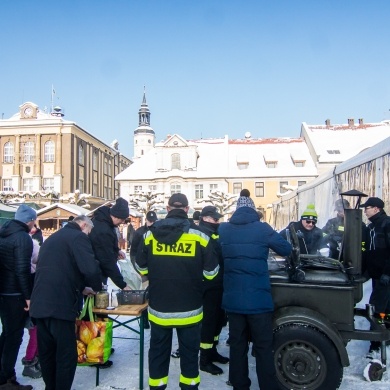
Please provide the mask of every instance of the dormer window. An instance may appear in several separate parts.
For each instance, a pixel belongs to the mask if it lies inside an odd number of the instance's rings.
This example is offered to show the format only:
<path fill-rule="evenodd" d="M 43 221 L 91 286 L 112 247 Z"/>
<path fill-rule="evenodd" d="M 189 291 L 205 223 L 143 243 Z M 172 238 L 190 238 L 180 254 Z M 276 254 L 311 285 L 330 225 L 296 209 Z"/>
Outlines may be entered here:
<path fill-rule="evenodd" d="M 175 153 L 171 155 L 171 169 L 181 169 L 180 159 L 180 155 L 179 153 Z"/>
<path fill-rule="evenodd" d="M 266 167 L 269 168 L 277 168 L 278 158 L 274 155 L 264 155 L 264 159 Z"/>
<path fill-rule="evenodd" d="M 295 167 L 303 167 L 305 166 L 306 158 L 301 154 L 297 152 L 292 152 L 291 155 L 290 154 L 292 160 Z"/>
<path fill-rule="evenodd" d="M 249 165 L 249 161 L 247 157 L 243 156 L 237 156 L 236 160 L 237 162 L 237 166 L 239 170 L 242 170 L 247 169 Z"/>
<path fill-rule="evenodd" d="M 266 162 L 266 167 L 269 168 L 277 168 L 277 161 L 268 161 L 270 162 Z"/>
<path fill-rule="evenodd" d="M 294 166 L 297 167 L 304 167 L 305 165 L 305 161 L 292 161 L 294 162 Z"/>
<path fill-rule="evenodd" d="M 249 164 L 250 163 L 237 163 L 237 166 L 239 170 L 243 170 L 248 168 Z"/>

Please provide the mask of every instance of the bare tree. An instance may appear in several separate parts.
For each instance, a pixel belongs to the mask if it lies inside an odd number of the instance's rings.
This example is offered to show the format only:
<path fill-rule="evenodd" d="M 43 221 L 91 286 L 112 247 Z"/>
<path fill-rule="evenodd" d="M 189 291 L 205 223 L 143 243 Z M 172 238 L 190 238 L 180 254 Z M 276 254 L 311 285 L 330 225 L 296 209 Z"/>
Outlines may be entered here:
<path fill-rule="evenodd" d="M 209 193 L 208 196 L 209 199 L 198 200 L 197 203 L 210 203 L 217 208 L 220 213 L 224 215 L 233 212 L 233 207 L 237 201 L 237 195 L 235 194 L 226 193 L 222 191 L 217 190 Z"/>
<path fill-rule="evenodd" d="M 132 208 L 145 215 L 150 211 L 156 211 L 162 209 L 164 206 L 164 193 L 155 192 L 151 191 L 146 191 L 142 192 L 139 192 L 135 194 L 129 194 L 129 204 L 130 208 Z"/>

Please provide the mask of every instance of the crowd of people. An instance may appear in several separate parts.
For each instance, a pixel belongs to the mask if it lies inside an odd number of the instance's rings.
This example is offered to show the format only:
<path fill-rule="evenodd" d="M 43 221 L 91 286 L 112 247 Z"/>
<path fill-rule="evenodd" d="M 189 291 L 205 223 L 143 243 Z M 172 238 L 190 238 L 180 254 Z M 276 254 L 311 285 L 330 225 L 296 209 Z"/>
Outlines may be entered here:
<path fill-rule="evenodd" d="M 249 390 L 251 386 L 248 365 L 249 342 L 253 343 L 258 383 L 261 389 L 279 389 L 273 358 L 273 334 L 272 319 L 274 308 L 267 262 L 270 250 L 287 257 L 292 251 L 290 231 L 295 230 L 301 254 L 321 255 L 342 261 L 342 246 L 344 230 L 344 210 L 350 208 L 348 201 L 340 199 L 335 202 L 336 217 L 329 219 L 323 229 L 317 228 L 318 215 L 313 204 L 309 204 L 298 221 L 292 222 L 279 233 L 264 222 L 248 191 L 243 189 L 237 201 L 236 209 L 227 222 L 222 222 L 223 216 L 215 206 L 208 206 L 188 217 L 189 205 L 186 195 L 177 192 L 168 199 L 166 219 L 158 220 L 155 211 L 147 212 L 145 224 L 136 230 L 128 224 L 127 244 L 132 265 L 149 285 L 149 304 L 145 326 L 150 329 L 149 364 L 149 389 L 161 390 L 167 388 L 174 329 L 180 346 L 173 356 L 180 358 L 180 377 L 178 386 L 184 390 L 198 389 L 200 382 L 200 371 L 219 376 L 224 371 L 218 364 L 229 365 L 229 385 L 235 390 Z M 118 226 L 129 220 L 129 207 L 126 199 L 118 198 L 113 206 L 103 206 L 96 210 L 92 219 L 86 216 L 77 216 L 45 240 L 36 224 L 36 211 L 23 203 L 13 218 L 0 228 L 0 314 L 2 325 L 0 340 L 0 389 L 29 390 L 33 386 L 18 384 L 15 367 L 26 324 L 29 330 L 29 341 L 23 361 L 23 375 L 33 378 L 43 377 L 47 390 L 71 390 L 77 364 L 75 321 L 82 306 L 83 296 L 96 294 L 109 279 L 120 289 L 129 290 L 116 262 L 127 257 L 118 244 Z M 361 205 L 370 224 L 361 228 L 367 277 L 372 278 L 372 293 L 370 299 L 377 313 L 390 313 L 390 219 L 384 211 L 384 203 L 380 198 L 372 197 Z M 228 321 L 230 357 L 218 353 L 219 334 Z M 372 341 L 370 351 L 379 349 L 381 343 Z M 101 368 L 111 367 L 112 363 L 109 359 Z"/>

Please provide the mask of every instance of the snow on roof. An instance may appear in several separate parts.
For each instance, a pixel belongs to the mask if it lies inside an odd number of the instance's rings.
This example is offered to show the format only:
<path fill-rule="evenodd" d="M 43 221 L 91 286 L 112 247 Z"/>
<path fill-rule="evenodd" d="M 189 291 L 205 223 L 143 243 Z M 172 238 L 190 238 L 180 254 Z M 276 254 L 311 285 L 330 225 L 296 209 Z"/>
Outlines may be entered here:
<path fill-rule="evenodd" d="M 319 163 L 334 162 L 342 162 L 354 156 L 363 150 L 374 145 L 390 136 L 390 121 L 385 121 L 378 123 L 368 123 L 364 124 L 362 121 L 356 124 L 351 120 L 351 124 L 333 125 L 309 125 L 303 122 L 301 135 L 305 132 L 313 147 Z"/>
<path fill-rule="evenodd" d="M 196 147 L 197 159 L 194 169 L 183 166 L 185 152 L 182 147 L 178 147 L 176 152 L 173 146 L 164 148 L 164 143 L 156 144 L 155 148 L 151 150 L 114 178 L 120 181 L 130 180 L 135 181 L 140 181 L 156 179 L 165 179 L 174 175 L 183 177 L 200 179 L 205 178 L 267 177 L 284 176 L 317 176 L 317 171 L 306 144 L 302 138 L 253 139 L 245 140 L 229 140 L 225 137 L 218 139 L 206 139 L 187 141 L 187 146 Z M 161 155 L 161 149 L 165 158 L 170 158 L 172 153 L 181 153 L 181 170 L 171 170 L 169 161 L 169 169 L 157 169 Z M 305 163 L 303 167 L 296 167 L 290 155 L 291 153 L 298 154 Z M 277 161 L 277 167 L 268 169 L 264 156 L 270 157 L 272 161 Z"/>
<path fill-rule="evenodd" d="M 78 215 L 88 215 L 92 212 L 91 211 L 82 207 L 78 206 L 74 204 L 56 203 L 55 203 L 41 209 L 36 212 L 38 216 L 46 212 L 55 208 L 60 208 L 71 213 Z"/>

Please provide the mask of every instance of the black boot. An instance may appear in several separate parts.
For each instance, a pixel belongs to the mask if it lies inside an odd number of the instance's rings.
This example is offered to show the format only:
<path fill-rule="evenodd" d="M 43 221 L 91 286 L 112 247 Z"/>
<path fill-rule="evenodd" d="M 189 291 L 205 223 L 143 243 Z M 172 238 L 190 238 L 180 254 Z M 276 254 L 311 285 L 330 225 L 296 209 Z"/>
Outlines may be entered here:
<path fill-rule="evenodd" d="M 215 344 L 212 348 L 210 354 L 212 363 L 213 362 L 218 362 L 216 363 L 226 364 L 229 362 L 229 358 L 223 356 L 219 354 L 217 350 L 216 346 Z"/>
<path fill-rule="evenodd" d="M 211 374 L 212 375 L 221 375 L 224 371 L 219 367 L 212 363 L 211 356 L 211 349 L 202 349 L 201 347 L 200 352 L 200 370 Z"/>

